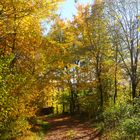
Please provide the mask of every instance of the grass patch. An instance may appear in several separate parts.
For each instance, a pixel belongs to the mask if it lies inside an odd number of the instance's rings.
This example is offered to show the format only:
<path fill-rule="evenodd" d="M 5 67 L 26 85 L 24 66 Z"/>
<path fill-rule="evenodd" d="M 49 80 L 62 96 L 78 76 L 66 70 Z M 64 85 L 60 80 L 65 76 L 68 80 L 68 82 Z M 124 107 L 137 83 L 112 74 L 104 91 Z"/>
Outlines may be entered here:
<path fill-rule="evenodd" d="M 103 131 L 104 129 L 104 123 L 100 122 L 101 123 L 95 123 L 91 124 L 91 127 L 95 128 L 99 131 Z"/>
<path fill-rule="evenodd" d="M 32 121 L 32 127 L 28 133 L 23 136 L 20 137 L 15 140 L 44 140 L 44 137 L 47 130 L 50 129 L 51 125 L 50 127 L 50 123 L 48 123 L 48 122 L 43 120 L 43 117 L 42 119 L 40 118 L 34 118 Z"/>
<path fill-rule="evenodd" d="M 45 133 L 48 129 L 50 129 L 51 126 L 49 122 L 48 124 L 48 122 L 41 119 L 37 119 L 34 124 L 32 128 L 31 129 L 32 132 L 41 132 Z"/>
<path fill-rule="evenodd" d="M 74 138 L 76 134 L 76 132 L 75 131 L 71 129 L 72 130 L 68 130 L 66 135 L 68 139 L 69 140 L 75 139 Z"/>
<path fill-rule="evenodd" d="M 44 138 L 44 134 L 41 132 L 36 133 L 30 132 L 29 131 L 26 135 L 16 138 L 16 140 L 43 140 Z"/>

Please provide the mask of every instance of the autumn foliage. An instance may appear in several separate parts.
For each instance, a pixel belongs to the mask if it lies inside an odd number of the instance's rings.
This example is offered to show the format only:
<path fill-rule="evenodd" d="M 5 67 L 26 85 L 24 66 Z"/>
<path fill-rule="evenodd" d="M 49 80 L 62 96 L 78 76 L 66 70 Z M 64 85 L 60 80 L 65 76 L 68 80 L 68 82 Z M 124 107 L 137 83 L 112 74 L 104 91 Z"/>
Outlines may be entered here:
<path fill-rule="evenodd" d="M 134 139 L 139 139 L 139 126 L 136 124 L 139 123 L 139 105 L 140 85 L 140 67 L 139 60 L 140 38 L 139 2 L 135 0 L 125 1 L 118 0 L 114 1 L 97 1 L 93 4 L 84 5 L 76 4 L 77 8 L 77 13 L 71 21 L 62 19 L 56 12 L 63 0 L 1 0 L 0 3 L 0 133 L 0 139 L 5 140 L 14 138 L 17 139 L 21 136 L 25 136 L 33 130 L 34 126 L 33 120 L 37 118 L 42 108 L 53 107 L 55 114 L 64 113 L 72 115 L 78 114 L 78 115 L 102 124 L 102 130 L 105 129 L 104 137 L 125 139 L 129 138 Z M 47 34 L 44 30 L 49 27 Z"/>

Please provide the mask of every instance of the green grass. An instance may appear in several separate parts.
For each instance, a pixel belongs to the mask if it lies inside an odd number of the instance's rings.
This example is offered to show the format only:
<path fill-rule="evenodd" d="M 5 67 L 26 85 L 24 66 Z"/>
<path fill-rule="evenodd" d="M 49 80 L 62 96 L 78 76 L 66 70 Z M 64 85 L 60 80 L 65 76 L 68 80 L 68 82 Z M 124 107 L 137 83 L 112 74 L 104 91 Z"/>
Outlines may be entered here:
<path fill-rule="evenodd" d="M 36 121 L 35 121 L 31 130 L 33 132 L 40 132 L 40 131 L 44 133 L 49 129 L 50 129 L 51 126 L 49 122 L 48 124 L 48 122 L 43 120 L 44 119 L 36 119 Z"/>
<path fill-rule="evenodd" d="M 47 130 L 50 129 L 51 126 L 50 123 L 47 123 L 49 122 L 42 120 L 46 117 L 42 118 L 37 118 L 34 120 L 33 121 L 33 125 L 32 123 L 33 127 L 31 129 L 32 134 L 31 135 L 27 135 L 23 137 L 21 138 L 23 139 L 17 139 L 20 140 L 43 140 L 44 138 L 44 136 Z"/>
<path fill-rule="evenodd" d="M 68 138 L 70 140 L 74 139 L 74 138 L 76 134 L 76 132 L 75 131 L 71 129 L 72 130 L 68 130 L 66 135 Z"/>
<path fill-rule="evenodd" d="M 41 132 L 36 133 L 30 132 L 29 133 L 16 139 L 17 140 L 44 140 L 44 134 Z"/>

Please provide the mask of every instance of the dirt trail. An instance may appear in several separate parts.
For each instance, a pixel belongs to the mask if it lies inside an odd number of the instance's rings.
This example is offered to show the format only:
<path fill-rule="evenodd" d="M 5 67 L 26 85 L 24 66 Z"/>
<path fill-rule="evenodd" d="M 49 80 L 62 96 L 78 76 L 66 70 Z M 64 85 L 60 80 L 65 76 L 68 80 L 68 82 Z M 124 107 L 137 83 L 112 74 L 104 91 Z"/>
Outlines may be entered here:
<path fill-rule="evenodd" d="M 67 116 L 66 118 L 66 116 L 64 117 L 52 118 L 48 118 L 47 121 L 51 124 L 51 128 L 46 134 L 45 140 L 99 140 L 98 133 L 98 132 L 95 128 L 91 128 L 89 123 L 87 122 L 82 122 L 77 119 L 72 118 Z"/>

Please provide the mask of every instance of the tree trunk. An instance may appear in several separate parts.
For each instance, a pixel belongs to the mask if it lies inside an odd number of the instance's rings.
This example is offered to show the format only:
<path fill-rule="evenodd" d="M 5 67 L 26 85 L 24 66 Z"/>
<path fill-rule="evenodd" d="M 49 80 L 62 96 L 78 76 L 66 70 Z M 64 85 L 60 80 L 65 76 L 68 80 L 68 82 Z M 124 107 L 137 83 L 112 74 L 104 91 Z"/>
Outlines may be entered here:
<path fill-rule="evenodd" d="M 134 99 L 136 96 L 136 89 L 137 85 L 136 87 L 136 82 L 134 81 L 132 81 L 132 98 Z"/>
<path fill-rule="evenodd" d="M 63 115 L 65 112 L 65 106 L 63 102 Z"/>
<path fill-rule="evenodd" d="M 70 114 L 73 115 L 74 114 L 75 106 L 74 93 L 74 92 L 71 88 L 70 95 Z"/>
<path fill-rule="evenodd" d="M 98 82 L 100 82 L 99 85 L 100 98 L 100 107 L 102 113 L 103 111 L 104 102 L 103 95 L 103 91 L 101 81 Z M 100 79 L 100 78 L 99 77 L 99 79 Z"/>
<path fill-rule="evenodd" d="M 118 68 L 117 64 L 118 60 L 118 46 L 116 46 L 116 48 L 115 53 L 116 51 L 115 56 L 115 64 L 116 62 L 115 67 L 115 77 L 114 80 L 115 78 L 114 87 L 115 85 L 114 89 L 115 87 L 114 100 L 114 105 L 116 103 L 117 93 L 117 74 Z"/>

